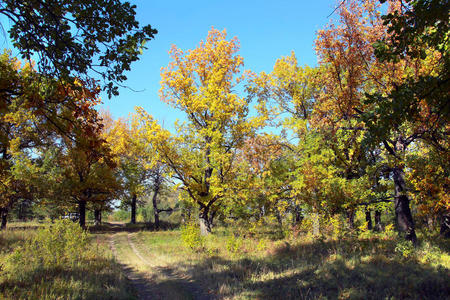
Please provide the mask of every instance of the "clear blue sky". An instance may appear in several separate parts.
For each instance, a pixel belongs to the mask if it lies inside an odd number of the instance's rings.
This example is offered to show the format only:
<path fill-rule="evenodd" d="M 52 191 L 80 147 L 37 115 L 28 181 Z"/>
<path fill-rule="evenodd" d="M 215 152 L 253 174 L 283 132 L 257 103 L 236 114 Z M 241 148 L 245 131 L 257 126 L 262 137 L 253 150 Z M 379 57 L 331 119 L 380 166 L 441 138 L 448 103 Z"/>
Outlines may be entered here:
<path fill-rule="evenodd" d="M 183 114 L 160 101 L 158 94 L 160 86 L 160 69 L 168 65 L 170 61 L 168 52 L 173 44 L 184 50 L 195 48 L 207 35 L 212 26 L 220 30 L 226 29 L 229 38 L 238 37 L 241 47 L 240 54 L 244 59 L 244 68 L 258 73 L 262 71 L 270 72 L 277 58 L 288 55 L 293 49 L 300 64 L 314 65 L 317 63 L 314 49 L 314 42 L 316 31 L 322 28 L 328 21 L 327 16 L 334 10 L 337 0 L 315 0 L 311 1 L 299 0 L 258 1 L 250 0 L 194 0 L 189 1 L 173 0 L 169 1 L 131 0 L 137 7 L 137 18 L 141 25 L 150 24 L 159 31 L 154 40 L 149 41 L 141 59 L 132 65 L 132 70 L 126 73 L 128 79 L 124 84 L 137 92 L 121 87 L 119 96 L 108 99 L 106 92 L 101 95 L 104 103 L 101 107 L 109 110 L 115 118 L 128 116 L 135 106 L 141 106 L 169 129 L 173 129 L 173 124 L 176 119 L 184 119 Z M 2 34 L 0 48 L 11 48 L 11 42 Z M 0 16 L 1 23 L 7 31 L 10 24 Z"/>
<path fill-rule="evenodd" d="M 212 26 L 220 30 L 226 28 L 229 38 L 238 37 L 241 46 L 240 55 L 244 57 L 245 68 L 256 72 L 271 71 L 277 58 L 288 55 L 294 50 L 300 64 L 315 65 L 317 61 L 313 45 L 316 31 L 324 26 L 327 22 L 327 16 L 332 12 L 336 2 L 332 0 L 316 0 L 312 1 L 294 0 L 262 1 L 237 0 L 165 1 L 134 0 L 133 3 L 137 5 L 137 18 L 142 25 L 150 24 L 159 31 L 154 40 L 147 43 L 147 48 L 140 60 L 132 65 L 132 70 L 127 73 L 128 80 L 125 84 L 135 90 L 144 90 L 138 93 L 127 89 L 120 89 L 120 95 L 111 99 L 107 98 L 106 94 L 101 94 L 104 102 L 103 107 L 108 108 L 114 117 L 126 117 L 134 110 L 134 106 L 141 106 L 161 122 L 163 122 L 165 127 L 171 129 L 176 118 L 183 119 L 183 114 L 177 111 L 160 101 L 158 94 L 161 68 L 167 66 L 170 60 L 168 52 L 173 43 L 183 50 L 195 48 L 200 41 L 205 39 Z"/>

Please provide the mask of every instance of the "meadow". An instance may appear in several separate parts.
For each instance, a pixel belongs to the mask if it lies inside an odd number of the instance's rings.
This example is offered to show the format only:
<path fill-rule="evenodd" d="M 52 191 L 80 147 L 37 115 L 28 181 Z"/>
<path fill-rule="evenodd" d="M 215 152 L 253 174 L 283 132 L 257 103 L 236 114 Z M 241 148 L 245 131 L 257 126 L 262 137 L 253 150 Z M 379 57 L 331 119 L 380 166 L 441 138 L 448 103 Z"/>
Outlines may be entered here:
<path fill-rule="evenodd" d="M 196 231 L 194 226 L 185 226 L 180 229 L 161 231 L 148 231 L 143 224 L 129 227 L 119 224 L 106 224 L 99 228 L 91 228 L 91 233 L 84 232 L 68 221 L 58 221 L 52 227 L 43 226 L 39 229 L 10 229 L 0 233 L 0 259 L 2 266 L 0 276 L 0 298 L 5 299 L 446 299 L 450 293 L 449 278 L 450 257 L 449 242 L 432 233 L 419 232 L 420 244 L 415 247 L 408 242 L 399 239 L 390 227 L 383 234 L 366 231 L 345 232 L 338 235 L 326 230 L 318 237 L 299 230 L 285 234 L 265 227 L 264 232 L 256 230 L 244 233 L 239 227 L 217 227 L 213 234 L 203 237 Z"/>

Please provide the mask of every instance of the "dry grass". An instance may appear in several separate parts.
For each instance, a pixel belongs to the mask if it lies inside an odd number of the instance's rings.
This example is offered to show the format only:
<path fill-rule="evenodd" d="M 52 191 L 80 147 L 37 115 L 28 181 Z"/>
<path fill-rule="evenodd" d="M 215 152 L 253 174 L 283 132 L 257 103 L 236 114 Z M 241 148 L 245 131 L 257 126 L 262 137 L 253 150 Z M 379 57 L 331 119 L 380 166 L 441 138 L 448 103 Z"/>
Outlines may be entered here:
<path fill-rule="evenodd" d="M 52 244 L 44 242 L 35 247 L 34 237 L 42 237 L 44 230 L 28 230 L 8 230 L 0 232 L 0 299 L 135 299 L 135 292 L 124 275 L 120 267 L 115 261 L 105 245 L 98 239 L 88 236 L 87 245 L 83 249 L 82 253 L 78 253 L 76 260 L 70 259 L 69 254 L 73 250 L 80 252 L 75 244 L 67 246 L 68 244 L 62 245 L 59 250 Z M 54 236 L 53 241 L 59 244 L 60 236 Z M 72 241 L 77 242 L 78 236 L 74 235 Z M 47 250 L 43 248 L 50 246 Z M 48 259 L 44 258 L 44 254 Z"/>
<path fill-rule="evenodd" d="M 74 267 L 38 269 L 22 278 L 0 274 L 0 299 L 131 299 L 137 296 L 130 285 L 134 284 L 139 291 L 158 299 L 341 299 L 446 299 L 450 293 L 448 282 L 450 278 L 449 242 L 434 235 L 420 237 L 422 243 L 416 248 L 397 240 L 394 236 L 386 234 L 367 234 L 363 237 L 354 235 L 338 238 L 315 237 L 300 234 L 278 240 L 275 235 L 263 234 L 250 237 L 235 235 L 237 231 L 232 229 L 220 229 L 205 239 L 200 251 L 194 251 L 183 244 L 180 230 L 158 232 L 117 230 L 114 226 L 110 232 L 107 226 L 91 236 L 91 248 L 96 254 Z M 36 230 L 8 230 L 0 234 L 0 262 L 4 262 L 11 252 L 36 234 Z M 113 239 L 118 263 L 113 259 L 109 246 Z M 123 269 L 132 282 L 125 278 Z"/>
<path fill-rule="evenodd" d="M 181 274 L 219 299 L 383 299 L 387 298 L 402 299 L 444 299 L 450 292 L 448 284 L 450 263 L 447 249 L 442 249 L 426 241 L 406 257 L 397 250 L 399 244 L 394 238 L 378 235 L 365 239 L 353 237 L 338 240 L 301 236 L 295 239 L 287 239 L 275 241 L 258 238 L 240 238 L 223 231 L 207 237 L 205 249 L 199 253 L 190 250 L 183 246 L 178 230 L 168 232 L 141 232 L 133 234 L 133 241 L 138 245 L 140 253 L 151 261 L 153 270 L 169 269 L 174 273 Z M 163 276 L 157 281 L 162 285 Z"/>

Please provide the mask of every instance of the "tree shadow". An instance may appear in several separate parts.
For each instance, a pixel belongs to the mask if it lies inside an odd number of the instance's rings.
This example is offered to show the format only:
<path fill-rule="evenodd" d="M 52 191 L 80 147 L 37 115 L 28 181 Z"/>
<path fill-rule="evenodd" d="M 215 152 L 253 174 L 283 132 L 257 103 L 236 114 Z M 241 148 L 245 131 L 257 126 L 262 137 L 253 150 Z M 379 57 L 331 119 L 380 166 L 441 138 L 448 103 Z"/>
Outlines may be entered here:
<path fill-rule="evenodd" d="M 244 297 L 258 299 L 315 299 L 319 298 L 334 299 L 447 299 L 450 292 L 449 280 L 450 276 L 449 270 L 442 267 L 434 267 L 422 264 L 414 259 L 405 259 L 393 253 L 393 241 L 369 240 L 347 240 L 327 242 L 322 241 L 294 246 L 281 247 L 264 258 L 245 258 L 233 260 L 216 257 L 210 257 L 195 265 L 181 265 L 180 268 L 187 269 L 190 276 L 194 281 L 203 282 L 208 278 L 209 289 L 214 291 L 217 298 L 223 298 Z"/>
<path fill-rule="evenodd" d="M 161 221 L 158 229 L 153 223 L 141 222 L 137 222 L 136 224 L 124 223 L 112 223 L 104 222 L 100 225 L 90 226 L 88 228 L 89 232 L 97 234 L 104 234 L 120 232 L 127 232 L 150 231 L 162 231 L 173 230 L 179 228 L 179 224 Z"/>
<path fill-rule="evenodd" d="M 138 296 L 132 286 L 128 278 L 120 274 L 119 265 L 112 259 L 98 257 L 85 262 L 70 266 L 66 265 L 40 266 L 28 269 L 18 270 L 13 274 L 4 277 L 4 280 L 0 284 L 0 296 L 5 294 L 7 299 L 36 299 L 42 296 L 69 299 L 138 299 Z"/>

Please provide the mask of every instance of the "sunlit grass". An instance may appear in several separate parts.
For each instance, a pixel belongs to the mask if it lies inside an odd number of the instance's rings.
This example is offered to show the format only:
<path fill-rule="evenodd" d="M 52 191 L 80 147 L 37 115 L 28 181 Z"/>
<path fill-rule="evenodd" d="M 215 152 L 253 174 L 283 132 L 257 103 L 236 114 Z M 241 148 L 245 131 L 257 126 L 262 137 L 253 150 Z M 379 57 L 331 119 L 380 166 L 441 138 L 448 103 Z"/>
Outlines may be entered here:
<path fill-rule="evenodd" d="M 48 232 L 41 230 L 8 230 L 0 232 L 0 299 L 135 299 L 135 293 L 123 273 L 120 266 L 116 263 L 108 249 L 102 240 L 87 236 L 87 243 L 84 248 L 77 246 L 80 237 L 75 231 L 68 233 L 68 243 L 60 243 L 62 238 L 58 235 L 50 236 Z M 76 260 L 69 257 L 76 252 Z M 77 224 L 68 224 L 76 228 Z"/>
<path fill-rule="evenodd" d="M 405 257 L 396 250 L 398 242 L 395 238 L 374 234 L 367 238 L 349 237 L 340 239 L 322 238 L 315 238 L 311 236 L 302 236 L 295 239 L 272 240 L 263 238 L 239 238 L 225 232 L 207 237 L 203 251 L 195 252 L 184 246 L 179 231 L 135 233 L 133 237 L 141 252 L 158 266 L 171 268 L 183 274 L 221 299 L 307 299 L 324 298 L 335 299 L 339 298 L 376 299 L 393 298 L 436 299 L 445 298 L 450 291 L 447 282 L 450 274 L 449 269 L 448 253 L 426 241 L 411 253 L 409 257 Z"/>
<path fill-rule="evenodd" d="M 146 282 L 152 295 L 162 299 L 195 299 L 200 293 L 213 295 L 217 299 L 402 299 L 445 299 L 450 292 L 447 282 L 450 277 L 449 242 L 436 235 L 419 234 L 420 244 L 415 248 L 391 234 L 381 233 L 351 234 L 338 238 L 324 236 L 316 237 L 306 234 L 288 235 L 284 238 L 276 238 L 277 234 L 242 235 L 236 228 L 217 228 L 214 234 L 207 236 L 202 247 L 194 250 L 186 246 L 182 239 L 180 230 L 154 232 L 150 231 L 124 231 L 108 232 L 104 230 L 90 236 L 89 248 L 81 260 L 74 264 L 45 265 L 8 275 L 6 270 L 11 269 L 9 257 L 14 250 L 24 246 L 26 242 L 36 236 L 37 230 L 8 230 L 0 233 L 0 264 L 4 264 L 0 276 L 0 299 L 131 299 L 136 296 L 126 275 L 133 281 L 137 278 Z M 117 260 L 122 266 L 117 263 L 109 249 L 110 241 L 114 242 Z M 19 262 L 26 263 L 33 261 L 28 252 Z"/>

